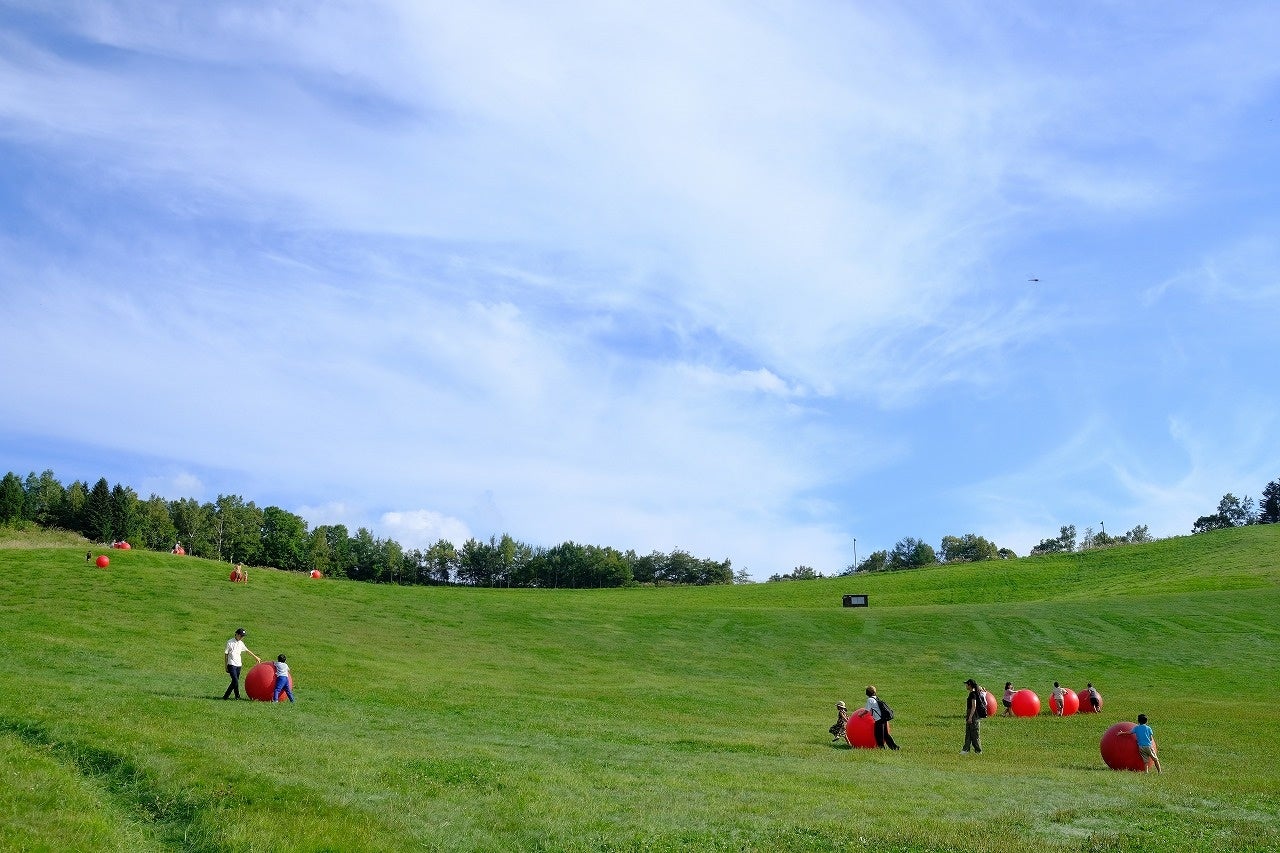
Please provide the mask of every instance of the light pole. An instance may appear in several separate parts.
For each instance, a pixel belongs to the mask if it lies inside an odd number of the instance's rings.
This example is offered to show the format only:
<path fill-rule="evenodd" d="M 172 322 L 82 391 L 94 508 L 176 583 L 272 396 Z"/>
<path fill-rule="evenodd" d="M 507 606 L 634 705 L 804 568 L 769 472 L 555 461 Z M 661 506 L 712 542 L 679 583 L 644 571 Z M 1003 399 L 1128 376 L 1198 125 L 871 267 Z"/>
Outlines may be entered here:
<path fill-rule="evenodd" d="M 857 546 L 856 536 L 853 540 L 853 569 L 856 573 L 858 566 L 856 544 Z"/>

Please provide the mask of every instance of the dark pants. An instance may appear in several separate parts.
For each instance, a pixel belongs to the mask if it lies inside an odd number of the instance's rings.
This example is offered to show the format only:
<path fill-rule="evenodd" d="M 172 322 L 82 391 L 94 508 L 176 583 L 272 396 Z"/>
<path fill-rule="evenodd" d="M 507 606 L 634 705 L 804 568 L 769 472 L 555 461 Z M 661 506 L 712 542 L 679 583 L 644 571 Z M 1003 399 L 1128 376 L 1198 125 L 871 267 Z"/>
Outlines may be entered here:
<path fill-rule="evenodd" d="M 239 683 L 241 671 L 241 666 L 237 666 L 228 664 L 226 670 L 230 677 L 230 683 L 223 695 L 223 700 L 228 699 L 234 693 L 236 699 L 240 699 Z"/>
<path fill-rule="evenodd" d="M 962 751 L 967 752 L 971 749 L 975 753 L 981 753 L 980 738 L 980 721 L 976 718 L 970 721 L 966 720 L 966 732 L 964 746 Z"/>
<path fill-rule="evenodd" d="M 894 750 L 899 748 L 893 739 L 889 731 L 889 721 L 883 719 L 874 721 L 873 731 L 878 748 L 888 748 Z"/>

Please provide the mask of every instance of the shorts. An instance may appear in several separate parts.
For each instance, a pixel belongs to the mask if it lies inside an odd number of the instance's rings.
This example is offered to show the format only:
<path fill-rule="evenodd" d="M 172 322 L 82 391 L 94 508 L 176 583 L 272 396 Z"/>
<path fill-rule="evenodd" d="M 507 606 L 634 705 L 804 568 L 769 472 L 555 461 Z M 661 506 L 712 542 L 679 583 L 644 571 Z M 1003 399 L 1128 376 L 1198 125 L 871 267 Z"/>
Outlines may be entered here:
<path fill-rule="evenodd" d="M 1138 746 L 1139 754 L 1144 761 L 1150 760 L 1154 758 L 1154 748 L 1151 746 Z"/>

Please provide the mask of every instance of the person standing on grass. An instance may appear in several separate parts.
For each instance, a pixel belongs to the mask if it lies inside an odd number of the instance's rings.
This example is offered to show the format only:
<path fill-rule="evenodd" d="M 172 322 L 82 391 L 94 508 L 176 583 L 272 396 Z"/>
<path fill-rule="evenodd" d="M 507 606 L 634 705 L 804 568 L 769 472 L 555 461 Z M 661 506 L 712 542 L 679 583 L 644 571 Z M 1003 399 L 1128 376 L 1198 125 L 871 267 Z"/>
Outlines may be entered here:
<path fill-rule="evenodd" d="M 1015 691 L 1011 682 L 1006 682 L 1002 699 L 1003 709 L 1002 716 L 1012 716 L 1012 700 Z"/>
<path fill-rule="evenodd" d="M 1090 704 L 1090 710 L 1094 713 L 1099 713 L 1101 701 L 1099 693 L 1090 681 L 1087 685 L 1086 689 L 1088 700 Z"/>
<path fill-rule="evenodd" d="M 973 754 L 980 754 L 982 750 L 980 743 L 980 719 L 978 715 L 978 702 L 986 702 L 986 696 L 981 694 L 977 682 L 970 677 L 965 683 L 969 690 L 966 702 L 966 716 L 965 739 L 961 754 L 968 754 L 972 748 Z"/>
<path fill-rule="evenodd" d="M 1162 772 L 1161 766 L 1158 758 L 1153 731 L 1148 724 L 1148 717 L 1144 714 L 1138 714 L 1138 725 L 1128 732 L 1119 732 L 1120 735 L 1131 735 L 1136 738 L 1138 750 L 1144 765 L 1144 772 L 1149 773 L 1150 766 L 1153 762 L 1158 774 Z"/>
<path fill-rule="evenodd" d="M 235 699 L 241 699 L 239 684 L 242 665 L 242 653 L 247 652 L 261 663 L 261 659 L 247 647 L 243 641 L 246 632 L 244 628 L 237 628 L 232 638 L 228 640 L 225 648 L 224 655 L 227 673 L 230 677 L 230 683 L 223 695 L 223 700 L 229 699 L 234 692 Z"/>
<path fill-rule="evenodd" d="M 889 730 L 891 715 L 886 706 L 880 701 L 875 686 L 869 685 L 866 689 L 867 702 L 866 709 L 872 714 L 874 722 L 873 729 L 875 740 L 878 748 L 884 749 L 899 750 L 898 746 L 894 741 Z"/>
<path fill-rule="evenodd" d="M 847 731 L 846 727 L 849 719 L 849 715 L 845 703 L 841 700 L 836 703 L 837 715 L 837 721 L 828 729 L 833 737 L 833 744 L 842 739 L 847 739 Z"/>
<path fill-rule="evenodd" d="M 275 681 L 272 702 L 278 702 L 281 691 L 286 694 L 290 703 L 294 702 L 294 697 L 291 689 L 289 675 L 289 668 L 284 654 L 280 654 L 274 664 L 275 672 Z"/>

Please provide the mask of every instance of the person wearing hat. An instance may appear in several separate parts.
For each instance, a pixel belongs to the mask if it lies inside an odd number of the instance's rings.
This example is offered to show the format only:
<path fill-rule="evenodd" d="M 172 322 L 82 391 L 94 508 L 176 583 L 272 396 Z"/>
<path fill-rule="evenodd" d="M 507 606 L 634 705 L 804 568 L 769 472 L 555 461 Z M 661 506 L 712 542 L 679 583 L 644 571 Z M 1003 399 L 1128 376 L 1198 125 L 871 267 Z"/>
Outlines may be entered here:
<path fill-rule="evenodd" d="M 978 701 L 986 703 L 986 697 L 982 693 L 976 681 L 971 678 L 964 681 L 969 690 L 966 703 L 966 731 L 964 745 L 961 751 L 962 754 L 967 754 L 972 750 L 976 754 L 980 754 L 982 750 L 980 743 L 980 719 L 977 715 Z"/>
<path fill-rule="evenodd" d="M 846 727 L 849 719 L 849 715 L 845 703 L 841 700 L 836 703 L 836 707 L 838 716 L 836 722 L 830 727 L 829 731 L 833 737 L 833 743 L 837 742 L 842 739 L 847 740 L 847 731 Z"/>
<path fill-rule="evenodd" d="M 236 629 L 232 638 L 227 641 L 224 655 L 227 673 L 230 677 L 230 683 L 223 695 L 223 700 L 229 699 L 234 692 L 235 699 L 240 699 L 239 683 L 242 665 L 242 653 L 247 652 L 259 662 L 262 660 L 246 646 L 243 639 L 246 634 L 246 630 L 242 627 Z"/>

